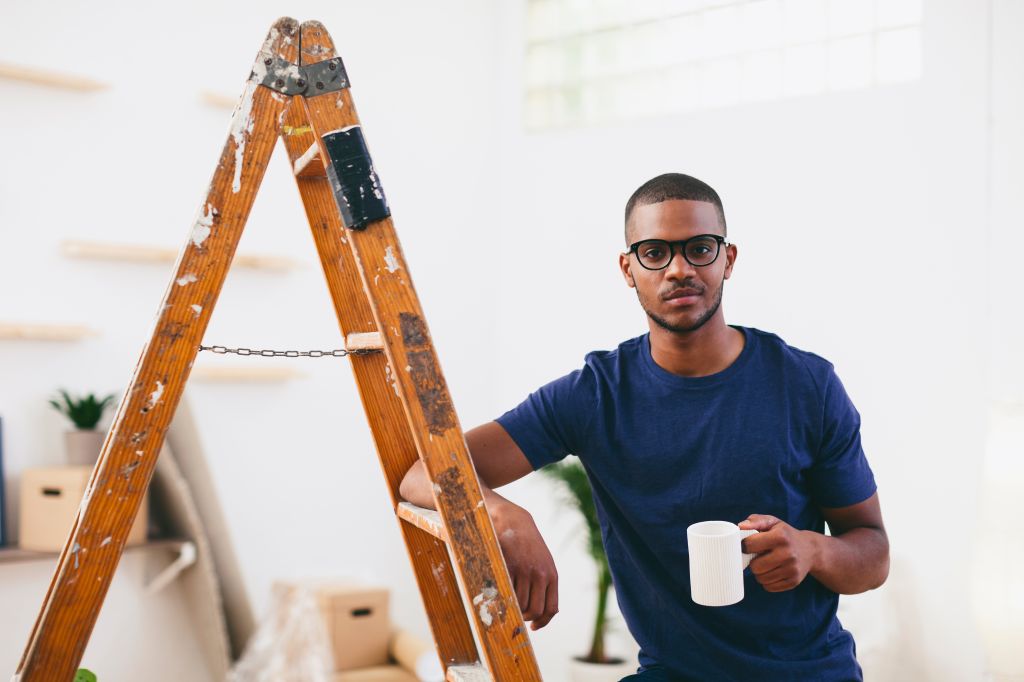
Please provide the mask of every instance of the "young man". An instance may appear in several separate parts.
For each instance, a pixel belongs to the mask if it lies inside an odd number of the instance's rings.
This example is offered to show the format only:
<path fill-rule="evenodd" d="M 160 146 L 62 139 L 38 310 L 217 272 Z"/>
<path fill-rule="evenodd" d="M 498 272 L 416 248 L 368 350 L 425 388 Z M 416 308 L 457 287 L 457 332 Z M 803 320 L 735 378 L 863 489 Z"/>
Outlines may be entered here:
<path fill-rule="evenodd" d="M 648 316 L 649 333 L 622 343 L 616 350 L 587 354 L 584 367 L 541 388 L 504 416 L 468 432 L 466 437 L 522 610 L 534 629 L 545 626 L 557 611 L 557 576 L 552 558 L 529 513 L 492 491 L 570 453 L 580 456 L 591 480 L 620 609 L 640 649 L 638 680 L 862 680 L 852 637 L 836 619 L 838 595 L 859 593 L 882 585 L 888 574 L 888 546 L 874 480 L 859 441 L 859 416 L 829 362 L 759 330 L 726 325 L 721 304 L 724 283 L 736 265 L 737 247 L 727 241 L 722 201 L 710 186 L 685 174 L 665 174 L 642 185 L 627 202 L 625 216 L 627 251 L 618 257 L 622 274 Z M 690 597 L 686 527 L 703 520 L 728 520 L 759 532 L 744 541 L 744 551 L 757 554 L 745 575 L 745 598 L 735 605 L 715 608 L 696 605 Z M 434 507 L 430 487 L 420 463 L 405 476 L 400 493 L 415 504 Z"/>

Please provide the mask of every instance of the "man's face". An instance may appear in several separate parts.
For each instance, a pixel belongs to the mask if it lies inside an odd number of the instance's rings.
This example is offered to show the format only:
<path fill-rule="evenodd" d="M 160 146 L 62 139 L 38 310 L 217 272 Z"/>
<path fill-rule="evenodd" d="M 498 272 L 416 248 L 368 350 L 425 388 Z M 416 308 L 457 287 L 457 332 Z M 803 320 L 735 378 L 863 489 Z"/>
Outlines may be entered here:
<path fill-rule="evenodd" d="M 697 330 L 719 313 L 724 281 L 730 277 L 737 251 L 735 245 L 723 246 L 715 262 L 708 266 L 696 267 L 687 262 L 675 244 L 674 255 L 668 266 L 661 270 L 648 270 L 639 264 L 635 256 L 629 253 L 620 255 L 620 267 L 628 286 L 635 288 L 641 305 L 651 320 L 666 330 L 681 333 Z M 702 234 L 724 235 L 717 208 L 710 202 L 682 200 L 667 200 L 663 202 L 634 207 L 627 226 L 628 240 L 630 244 L 646 239 L 683 240 Z"/>

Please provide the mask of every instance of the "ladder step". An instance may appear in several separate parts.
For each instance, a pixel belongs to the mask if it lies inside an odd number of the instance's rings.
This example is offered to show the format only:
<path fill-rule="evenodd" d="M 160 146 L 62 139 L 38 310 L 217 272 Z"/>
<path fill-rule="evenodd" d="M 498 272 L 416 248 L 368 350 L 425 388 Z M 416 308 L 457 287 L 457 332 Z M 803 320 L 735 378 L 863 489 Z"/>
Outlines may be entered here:
<path fill-rule="evenodd" d="M 468 665 L 451 666 L 447 668 L 446 675 L 446 682 L 493 682 L 491 675 L 483 665 L 478 664 Z"/>
<path fill-rule="evenodd" d="M 363 333 L 350 333 L 346 336 L 345 343 L 345 349 L 349 351 L 362 350 L 379 350 L 383 349 L 383 343 L 379 332 L 365 332 Z"/>
<path fill-rule="evenodd" d="M 429 533 L 444 542 L 448 542 L 448 536 L 439 512 L 414 505 L 408 502 L 400 502 L 396 511 L 399 518 Z"/>
<path fill-rule="evenodd" d="M 295 162 L 294 167 L 294 173 L 296 177 L 326 177 L 326 172 L 325 167 L 321 157 L 318 145 L 315 141 Z"/>

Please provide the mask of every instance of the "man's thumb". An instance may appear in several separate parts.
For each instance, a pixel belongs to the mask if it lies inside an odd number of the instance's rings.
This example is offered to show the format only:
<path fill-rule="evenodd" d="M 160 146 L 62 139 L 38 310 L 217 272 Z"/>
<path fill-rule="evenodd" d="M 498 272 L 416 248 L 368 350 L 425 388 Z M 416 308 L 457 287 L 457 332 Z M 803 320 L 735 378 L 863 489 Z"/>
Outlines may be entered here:
<path fill-rule="evenodd" d="M 757 530 L 762 532 L 768 530 L 778 523 L 779 521 L 776 517 L 768 515 L 752 514 L 745 520 L 738 524 L 742 530 Z"/>

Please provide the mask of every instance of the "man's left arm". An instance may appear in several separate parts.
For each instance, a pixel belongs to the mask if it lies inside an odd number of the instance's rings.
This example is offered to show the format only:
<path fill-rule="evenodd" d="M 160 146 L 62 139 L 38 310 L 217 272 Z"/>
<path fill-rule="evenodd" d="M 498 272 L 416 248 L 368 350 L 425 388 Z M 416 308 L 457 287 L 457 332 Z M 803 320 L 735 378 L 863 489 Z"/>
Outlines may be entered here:
<path fill-rule="evenodd" d="M 772 516 L 754 514 L 739 524 L 741 529 L 754 529 L 760 531 L 743 541 L 744 552 L 757 554 L 749 566 L 758 581 L 768 592 L 780 592 L 795 588 L 810 574 L 826 587 L 839 594 L 856 594 L 877 588 L 885 582 L 889 568 L 889 545 L 882 519 L 877 491 L 868 500 L 846 507 L 821 509 L 832 536 L 811 531 L 799 530 Z"/>

